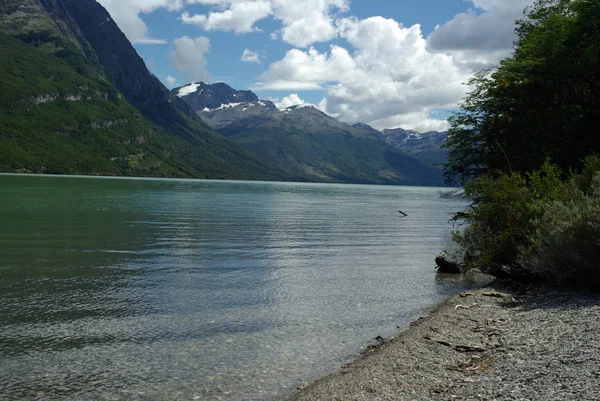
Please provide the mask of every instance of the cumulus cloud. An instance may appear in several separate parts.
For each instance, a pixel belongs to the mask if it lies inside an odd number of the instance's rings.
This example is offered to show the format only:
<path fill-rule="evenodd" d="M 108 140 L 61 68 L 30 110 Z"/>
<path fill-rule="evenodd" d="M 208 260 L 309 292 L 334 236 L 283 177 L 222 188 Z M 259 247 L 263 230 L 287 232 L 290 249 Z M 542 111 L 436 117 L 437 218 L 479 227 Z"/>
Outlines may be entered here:
<path fill-rule="evenodd" d="M 182 14 L 181 18 L 184 23 L 198 25 L 208 31 L 218 30 L 227 31 L 232 31 L 238 33 L 246 33 L 259 30 L 253 25 L 257 22 L 271 15 L 272 11 L 270 2 L 265 0 L 255 0 L 253 1 L 239 1 L 229 2 L 228 7 L 221 11 L 211 11 L 207 15 L 199 14 L 191 16 L 186 12 Z M 209 4 L 218 4 L 223 5 L 227 3 L 217 0 L 210 0 L 199 2 Z"/>
<path fill-rule="evenodd" d="M 132 43 L 145 44 L 163 44 L 167 42 L 162 39 L 156 39 L 151 37 L 147 26 L 140 16 L 140 14 L 149 13 L 162 8 L 171 11 L 176 11 L 181 9 L 183 5 L 183 0 L 97 0 L 104 6 L 114 19 L 118 26 L 125 34 Z"/>
<path fill-rule="evenodd" d="M 182 22 L 196 25 L 207 31 L 231 31 L 239 34 L 259 31 L 255 23 L 267 18 L 273 18 L 282 23 L 281 29 L 271 33 L 272 37 L 283 40 L 292 45 L 304 48 L 316 42 L 324 42 L 333 39 L 337 36 L 335 20 L 339 14 L 349 10 L 350 0 L 98 0 L 109 11 L 119 26 L 133 43 L 166 43 L 165 40 L 152 38 L 147 26 L 140 16 L 162 8 L 171 11 L 182 11 L 186 4 L 201 4 L 212 8 L 206 13 L 192 15 L 188 12 L 182 12 L 180 18 Z"/>
<path fill-rule="evenodd" d="M 337 30 L 334 24 L 334 20 L 335 12 L 344 12 L 349 10 L 350 0 L 272 0 L 274 11 L 274 16 L 283 23 L 283 28 L 278 32 L 280 37 L 286 42 L 298 47 L 303 48 L 317 42 L 325 42 L 337 37 Z"/>
<path fill-rule="evenodd" d="M 523 17 L 523 10 L 534 3 L 534 0 L 469 0 L 475 8 L 457 15 L 449 21 L 442 25 L 438 25 L 435 30 L 428 38 L 428 47 L 431 51 L 444 52 L 453 56 L 457 63 L 471 71 L 477 71 L 497 63 L 502 59 L 510 55 L 513 43 L 516 38 L 514 31 L 515 21 Z"/>
<path fill-rule="evenodd" d="M 272 17 L 281 22 L 283 27 L 279 30 L 271 33 L 272 37 L 281 39 L 297 47 L 306 47 L 313 43 L 328 41 L 336 37 L 337 33 L 334 21 L 336 13 L 348 11 L 349 7 L 349 0 L 186 0 L 190 3 L 197 3 L 211 6 L 215 8 L 206 14 L 199 14 L 191 15 L 185 11 L 181 16 L 182 22 L 190 24 L 195 24 L 206 30 L 213 30 L 232 31 L 238 33 L 246 33 L 260 30 L 254 25 L 259 21 L 268 17 Z"/>
<path fill-rule="evenodd" d="M 301 106 L 307 106 L 311 104 L 304 101 L 304 100 L 300 98 L 298 94 L 289 94 L 291 95 L 285 97 L 280 101 L 275 103 L 276 107 L 280 109 L 283 109 L 291 107 L 300 105 Z"/>
<path fill-rule="evenodd" d="M 369 125 L 377 129 L 384 130 L 382 129 L 402 127 L 401 128 L 414 130 L 418 132 L 423 132 L 436 131 L 443 132 L 449 128 L 449 123 L 445 120 L 431 118 L 427 111 L 417 112 L 398 115 L 393 115 L 369 122 Z"/>
<path fill-rule="evenodd" d="M 399 126 L 421 130 L 446 128 L 447 122 L 430 117 L 435 109 L 453 109 L 468 89 L 462 83 L 467 81 L 473 72 L 490 65 L 509 55 L 514 38 L 514 20 L 521 18 L 523 9 L 535 0 L 464 0 L 472 4 L 472 9 L 457 15 L 424 38 L 418 25 L 406 28 L 394 20 L 377 17 L 362 20 L 342 17 L 349 10 L 350 0 L 99 0 L 108 10 L 133 43 L 164 43 L 164 39 L 155 39 L 140 16 L 161 8 L 179 13 L 182 22 L 194 24 L 208 31 L 228 31 L 240 34 L 260 30 L 257 24 L 267 18 L 281 22 L 279 29 L 270 33 L 272 38 L 282 40 L 294 46 L 281 60 L 272 64 L 260 77 L 254 89 L 284 90 L 291 93 L 302 90 L 325 90 L 325 95 L 318 108 L 347 122 L 366 122 L 378 128 Z M 176 39 L 171 57 L 172 64 L 190 80 L 207 80 L 206 55 L 211 47 L 208 38 L 183 38 Z M 345 39 L 346 44 L 330 46 L 328 51 L 320 52 L 310 46 L 314 43 L 325 42 L 337 38 Z M 208 6 L 206 12 L 193 15 L 185 12 L 184 6 L 193 3 Z M 260 56 L 247 48 L 240 58 L 246 62 L 260 62 Z M 279 103 L 290 102 L 295 98 L 290 95 Z"/>
<path fill-rule="evenodd" d="M 353 54 L 341 46 L 331 45 L 329 52 L 321 53 L 312 47 L 306 51 L 295 49 L 288 51 L 283 59 L 274 63 L 260 77 L 262 88 L 298 90 L 310 87 L 321 87 L 326 89 L 326 95 L 319 107 L 331 115 L 349 123 L 364 122 L 382 128 L 401 126 L 409 128 L 447 127 L 446 121 L 429 118 L 431 110 L 455 107 L 465 93 L 465 87 L 461 84 L 470 78 L 446 54 L 429 52 L 419 25 L 404 27 L 394 20 L 380 17 L 373 17 L 363 20 L 348 18 L 340 21 L 338 25 L 340 36 L 354 48 Z"/>
<path fill-rule="evenodd" d="M 244 62 L 255 63 L 259 63 L 261 62 L 259 54 L 249 49 L 245 49 L 240 59 L 240 60 Z"/>
<path fill-rule="evenodd" d="M 355 61 L 348 51 L 340 46 L 332 45 L 329 53 L 321 53 L 312 47 L 307 51 L 296 49 L 289 50 L 283 59 L 272 64 L 266 72 L 262 74 L 260 78 L 265 89 L 285 90 L 294 88 L 303 90 L 312 89 L 323 89 L 322 85 L 340 80 L 348 80 L 349 76 L 356 73 Z"/>
<path fill-rule="evenodd" d="M 206 70 L 206 61 L 205 56 L 210 49 L 210 42 L 208 38 L 202 36 L 195 38 L 196 39 L 185 36 L 174 40 L 174 49 L 171 53 L 171 61 L 177 70 L 185 74 L 187 79 L 193 81 L 210 80 L 210 75 Z"/>

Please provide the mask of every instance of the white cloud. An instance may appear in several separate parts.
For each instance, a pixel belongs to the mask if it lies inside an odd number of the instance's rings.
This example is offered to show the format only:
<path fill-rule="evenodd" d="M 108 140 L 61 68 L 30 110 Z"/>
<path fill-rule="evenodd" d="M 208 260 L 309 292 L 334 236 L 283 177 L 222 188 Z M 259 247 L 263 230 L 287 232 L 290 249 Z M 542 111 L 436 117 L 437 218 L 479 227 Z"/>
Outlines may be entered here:
<path fill-rule="evenodd" d="M 147 26 L 140 16 L 162 8 L 171 11 L 182 11 L 185 4 L 200 4 L 212 7 L 206 14 L 191 15 L 187 12 L 183 12 L 180 18 L 184 23 L 197 25 L 208 31 L 231 31 L 242 34 L 257 31 L 256 23 L 266 18 L 271 17 L 281 22 L 282 28 L 270 35 L 298 47 L 306 47 L 316 42 L 325 42 L 335 38 L 337 33 L 334 21 L 339 14 L 349 10 L 350 0 L 98 0 L 109 11 L 121 29 L 133 43 L 167 43 L 162 39 L 156 39 L 151 37 Z"/>
<path fill-rule="evenodd" d="M 446 121 L 429 118 L 431 110 L 455 107 L 465 93 L 465 88 L 462 84 L 470 77 L 453 63 L 452 57 L 444 54 L 429 52 L 418 25 L 407 28 L 390 19 L 375 17 L 359 21 L 353 17 L 339 21 L 339 33 L 354 49 L 353 53 L 339 46 L 332 45 L 328 53 L 321 53 L 313 48 L 306 51 L 295 49 L 288 51 L 283 59 L 272 64 L 261 76 L 260 88 L 298 90 L 308 87 L 326 87 L 326 95 L 319 107 L 331 115 L 349 123 L 362 122 L 375 125 L 379 128 L 387 128 L 401 125 L 406 128 L 447 127 Z"/>
<path fill-rule="evenodd" d="M 514 22 L 523 17 L 523 10 L 534 3 L 534 0 L 469 0 L 480 11 L 472 10 L 457 15 L 451 20 L 440 26 L 436 27 L 435 31 L 428 37 L 428 47 L 431 51 L 444 52 L 453 56 L 456 62 L 470 71 L 476 71 L 498 63 L 502 59 L 511 55 L 512 45 L 516 37 L 514 30 L 515 26 Z"/>
<path fill-rule="evenodd" d="M 270 2 L 266 0 L 256 0 L 252 1 L 239 1 L 229 2 L 228 7 L 221 11 L 211 11 L 207 15 L 199 14 L 191 16 L 186 12 L 182 14 L 181 18 L 184 23 L 198 25 L 208 31 L 218 30 L 231 31 L 238 33 L 246 33 L 259 30 L 253 25 L 257 22 L 271 15 L 272 11 Z M 228 3 L 217 0 L 211 1 L 212 0 L 204 1 L 200 0 L 199 2 L 207 4 L 220 4 L 222 5 Z"/>
<path fill-rule="evenodd" d="M 171 61 L 178 71 L 183 72 L 190 81 L 210 80 L 210 75 L 206 70 L 206 61 L 205 56 L 210 49 L 210 42 L 208 38 L 200 36 L 194 39 L 186 36 L 174 40 L 174 49 L 171 54 Z"/>
<path fill-rule="evenodd" d="M 325 42 L 333 39 L 337 37 L 337 30 L 334 24 L 335 11 L 344 12 L 349 10 L 350 0 L 272 0 L 274 11 L 274 16 L 283 23 L 283 27 L 278 34 L 285 41 L 295 46 L 303 48 L 317 42 Z"/>
<path fill-rule="evenodd" d="M 313 43 L 329 41 L 337 36 L 337 32 L 334 21 L 337 12 L 346 12 L 349 8 L 349 0 L 187 0 L 188 3 L 197 3 L 212 6 L 216 9 L 210 11 L 206 14 L 191 15 L 185 11 L 180 17 L 184 23 L 195 24 L 206 30 L 215 30 L 232 31 L 238 33 L 246 33 L 260 30 L 254 25 L 259 21 L 271 16 L 282 23 L 281 29 L 271 33 L 271 37 L 281 39 L 295 46 L 306 47 Z"/>
<path fill-rule="evenodd" d="M 265 81 L 257 83 L 250 88 L 252 90 L 278 90 L 289 91 L 293 90 L 302 91 L 320 91 L 324 89 L 324 87 L 318 83 L 314 82 L 298 81 L 292 81 L 285 79 L 274 79 L 276 80 Z"/>
<path fill-rule="evenodd" d="M 253 89 L 262 90 L 284 90 L 288 93 L 303 90 L 326 90 L 325 96 L 319 106 L 323 110 L 347 122 L 367 122 L 379 128 L 400 126 L 422 130 L 445 127 L 447 122 L 430 118 L 431 110 L 454 108 L 466 92 L 464 84 L 474 71 L 490 65 L 509 55 L 514 37 L 514 20 L 520 18 L 525 7 L 533 4 L 534 0 L 467 0 L 473 9 L 455 16 L 449 21 L 437 27 L 427 39 L 423 38 L 419 25 L 405 27 L 393 20 L 376 17 L 361 20 L 341 17 L 349 10 L 350 0 L 98 0 L 111 12 L 119 26 L 133 43 L 164 43 L 164 39 L 155 39 L 140 16 L 161 9 L 179 11 L 183 22 L 194 23 L 206 30 L 221 30 L 242 33 L 259 31 L 257 23 L 268 17 L 280 22 L 280 28 L 269 34 L 273 38 L 282 40 L 296 47 L 267 69 Z M 185 38 L 176 39 L 171 58 L 173 64 L 191 80 L 207 80 L 206 54 L 211 46 L 207 38 Z M 343 46 L 330 46 L 330 51 L 320 52 L 310 47 L 312 43 L 325 42 L 337 38 L 347 40 Z M 194 3 L 210 7 L 206 12 L 194 15 L 184 12 L 184 5 Z M 248 62 L 260 62 L 259 56 L 247 48 L 240 60 Z"/>
<path fill-rule="evenodd" d="M 311 105 L 302 99 L 301 99 L 298 94 L 290 94 L 289 96 L 285 97 L 280 101 L 275 103 L 276 107 L 280 109 L 285 109 L 294 106 L 306 106 Z"/>
<path fill-rule="evenodd" d="M 318 90 L 323 88 L 322 84 L 330 83 L 348 79 L 356 72 L 356 63 L 347 50 L 339 46 L 332 45 L 330 53 L 320 53 L 312 47 L 307 52 L 297 49 L 289 50 L 283 59 L 272 64 L 266 72 L 261 75 L 262 85 L 265 89 L 275 89 L 279 90 L 292 89 L 302 90 L 313 89 Z"/>
<path fill-rule="evenodd" d="M 438 131 L 442 132 L 449 128 L 449 124 L 446 120 L 442 120 L 430 118 L 427 112 L 416 112 L 399 115 L 394 115 L 370 122 L 369 125 L 377 129 L 395 128 L 399 127 L 407 129 L 411 129 L 420 132 Z"/>
<path fill-rule="evenodd" d="M 176 86 L 177 82 L 177 79 L 174 77 L 170 75 L 168 75 L 165 79 L 166 86 L 171 88 Z"/>
<path fill-rule="evenodd" d="M 240 60 L 244 62 L 255 63 L 260 63 L 261 62 L 259 54 L 249 49 L 245 49 L 240 59 Z"/>
<path fill-rule="evenodd" d="M 114 19 L 118 26 L 125 34 L 132 43 L 149 44 L 163 44 L 167 42 L 162 39 L 156 39 L 151 37 L 147 26 L 140 16 L 143 13 L 150 13 L 158 9 L 164 8 L 170 11 L 176 11 L 181 9 L 183 5 L 183 0 L 97 0 L 104 6 Z"/>

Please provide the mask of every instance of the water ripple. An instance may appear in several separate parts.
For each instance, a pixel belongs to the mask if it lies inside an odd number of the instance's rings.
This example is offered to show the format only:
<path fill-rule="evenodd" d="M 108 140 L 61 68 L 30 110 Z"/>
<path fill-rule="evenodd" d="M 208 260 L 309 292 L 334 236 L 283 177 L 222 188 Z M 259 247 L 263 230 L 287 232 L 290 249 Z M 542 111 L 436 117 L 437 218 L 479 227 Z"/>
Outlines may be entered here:
<path fill-rule="evenodd" d="M 377 335 L 388 336 L 447 294 L 474 285 L 473 281 L 437 280 L 433 274 L 433 256 L 449 243 L 449 214 L 465 205 L 460 201 L 439 199 L 436 189 L 368 186 L 147 180 L 114 180 L 72 177 L 44 177 L 0 176 L 0 338 L 0 384 L 3 399 L 92 399 L 103 400 L 278 399 L 316 377 L 340 366 Z M 398 218 L 398 208 L 410 214 L 407 218 Z"/>

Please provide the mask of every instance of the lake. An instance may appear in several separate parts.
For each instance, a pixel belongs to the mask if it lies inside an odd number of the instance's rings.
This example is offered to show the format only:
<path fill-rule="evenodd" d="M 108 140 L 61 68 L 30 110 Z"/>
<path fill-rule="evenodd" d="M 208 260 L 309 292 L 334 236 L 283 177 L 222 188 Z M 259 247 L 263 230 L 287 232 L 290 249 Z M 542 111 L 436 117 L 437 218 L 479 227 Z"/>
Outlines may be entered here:
<path fill-rule="evenodd" d="M 479 277 L 443 277 L 435 275 L 434 255 L 450 245 L 451 215 L 465 206 L 465 200 L 440 198 L 437 188 L 384 186 L 75 177 L 0 175 L 0 397 L 4 400 L 40 399 L 151 400 L 277 400 L 351 360 L 377 336 L 390 337 L 447 296 L 482 283 Z"/>

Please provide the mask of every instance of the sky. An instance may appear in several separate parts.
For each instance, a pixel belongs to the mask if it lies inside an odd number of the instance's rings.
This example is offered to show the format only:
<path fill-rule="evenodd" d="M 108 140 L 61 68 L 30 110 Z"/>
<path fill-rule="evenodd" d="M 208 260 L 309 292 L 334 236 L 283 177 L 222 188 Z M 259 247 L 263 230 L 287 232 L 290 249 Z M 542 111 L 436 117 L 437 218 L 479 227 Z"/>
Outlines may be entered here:
<path fill-rule="evenodd" d="M 514 38 L 514 21 L 522 17 L 524 9 L 533 4 L 531 0 L 97 0 L 105 7 L 145 61 L 149 69 L 170 89 L 197 81 L 211 83 L 224 82 L 238 90 L 253 90 L 260 98 L 273 101 L 280 107 L 311 103 L 328 114 L 350 124 L 362 122 L 379 129 L 400 127 L 419 131 L 444 130 L 449 126 L 445 119 L 457 108 L 469 88 L 465 84 L 476 71 L 495 65 L 510 54 Z"/>

